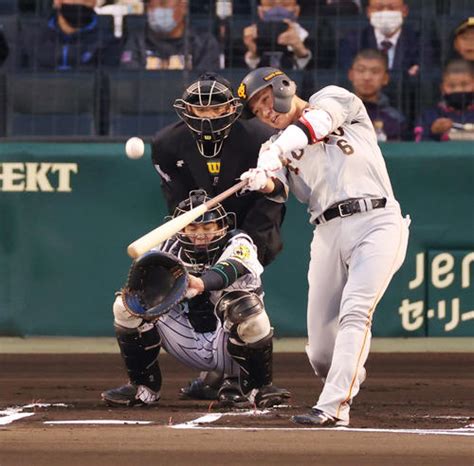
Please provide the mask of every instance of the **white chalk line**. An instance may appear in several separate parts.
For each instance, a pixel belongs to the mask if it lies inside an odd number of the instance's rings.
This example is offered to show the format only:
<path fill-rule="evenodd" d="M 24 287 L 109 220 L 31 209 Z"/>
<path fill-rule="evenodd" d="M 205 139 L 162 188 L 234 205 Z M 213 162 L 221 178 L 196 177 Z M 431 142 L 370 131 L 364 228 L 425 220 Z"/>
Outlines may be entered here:
<path fill-rule="evenodd" d="M 461 416 L 443 415 L 424 415 L 426 416 L 421 416 L 422 418 L 437 419 L 455 419 L 462 420 L 460 419 L 468 420 L 472 418 L 472 416 Z M 415 416 L 412 417 L 415 418 Z"/>
<path fill-rule="evenodd" d="M 168 426 L 174 429 L 216 430 L 264 431 L 329 431 L 354 432 L 393 433 L 423 435 L 442 435 L 465 436 L 474 436 L 474 424 L 470 424 L 466 427 L 454 429 L 393 429 L 371 428 L 332 427 L 331 428 L 309 427 L 239 427 L 217 426 L 206 426 L 202 424 L 210 424 L 218 420 L 224 416 L 237 416 L 241 415 L 248 416 L 259 416 L 263 414 L 269 414 L 270 410 L 259 411 L 253 410 L 229 413 L 215 413 L 207 414 L 196 419 L 184 423 Z M 448 418 L 470 419 L 469 415 L 460 417 L 453 416 Z"/>
<path fill-rule="evenodd" d="M 35 412 L 30 412 L 24 413 L 23 411 L 26 409 L 42 408 L 53 407 L 67 407 L 67 405 L 63 403 L 50 404 L 48 403 L 32 403 L 23 406 L 15 407 L 11 407 L 4 410 L 0 410 L 0 425 L 7 425 L 15 421 L 23 418 L 32 416 L 36 414 Z"/>
<path fill-rule="evenodd" d="M 34 415 L 36 413 L 16 413 L 9 415 L 0 417 L 0 425 L 7 425 L 17 420 Z"/>
<path fill-rule="evenodd" d="M 392 429 L 370 428 L 356 428 L 346 427 L 324 428 L 298 427 L 235 427 L 202 425 L 205 424 L 211 424 L 224 416 L 263 416 L 273 411 L 269 410 L 243 410 L 238 412 L 209 413 L 187 422 L 168 426 L 174 429 L 217 430 L 265 431 L 323 431 L 389 433 L 424 435 L 440 435 L 463 436 L 474 437 L 474 424 L 470 424 L 463 428 L 451 429 Z M 54 407 L 68 407 L 68 405 L 63 403 L 50 404 L 44 403 L 33 403 L 24 406 L 7 408 L 6 410 L 0 410 L 0 425 L 6 425 L 23 418 L 33 416 L 36 412 L 22 412 L 26 409 Z M 47 425 L 123 425 L 150 425 L 156 423 L 152 421 L 114 420 L 102 420 L 78 420 L 46 421 L 42 422 Z M 457 419 L 470 419 L 470 416 L 424 416 L 422 417 Z"/>
<path fill-rule="evenodd" d="M 42 423 L 49 425 L 78 425 L 82 424 L 93 425 L 138 425 L 149 425 L 155 423 L 152 421 L 144 421 L 122 420 L 65 420 L 63 421 L 45 421 Z"/>

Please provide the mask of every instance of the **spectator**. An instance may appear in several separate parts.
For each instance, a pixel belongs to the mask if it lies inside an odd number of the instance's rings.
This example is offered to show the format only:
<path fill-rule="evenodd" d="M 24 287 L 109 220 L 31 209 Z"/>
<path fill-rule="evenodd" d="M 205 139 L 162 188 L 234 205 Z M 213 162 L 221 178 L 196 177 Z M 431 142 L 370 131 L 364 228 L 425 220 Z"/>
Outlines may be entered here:
<path fill-rule="evenodd" d="M 113 35 L 113 31 L 108 31 L 99 27 L 99 22 L 95 12 L 96 0 L 54 0 L 54 13 L 46 23 L 24 28 L 21 34 L 20 65 L 24 67 L 39 69 L 57 70 L 86 69 L 95 68 L 100 65 L 118 65 L 120 56 L 120 45 Z"/>
<path fill-rule="evenodd" d="M 453 49 L 453 58 L 461 58 L 470 62 L 474 62 L 474 16 L 466 19 L 454 30 Z"/>
<path fill-rule="evenodd" d="M 1 24 L 0 26 L 0 66 L 4 63 L 7 58 L 9 53 L 9 49 L 7 41 L 3 32 L 1 29 Z"/>
<path fill-rule="evenodd" d="M 145 29 L 132 33 L 127 39 L 121 59 L 122 65 L 127 68 L 143 68 L 149 70 L 172 70 L 193 69 L 210 71 L 219 69 L 219 60 L 220 48 L 216 39 L 210 32 L 199 32 L 188 26 L 186 21 L 188 12 L 188 0 L 149 0 L 146 10 L 147 14 L 147 23 Z"/>
<path fill-rule="evenodd" d="M 376 131 L 377 137 L 379 141 L 391 141 L 403 139 L 406 132 L 406 118 L 395 108 L 390 106 L 388 97 L 382 91 L 383 87 L 387 85 L 389 81 L 389 75 L 387 67 L 387 57 L 380 51 L 373 49 L 366 49 L 359 52 L 356 56 L 348 75 L 349 79 L 352 83 L 354 92 L 363 102 Z"/>
<path fill-rule="evenodd" d="M 366 27 L 359 31 L 353 31 L 341 40 L 339 54 L 342 66 L 346 69 L 350 67 L 357 52 L 362 49 L 378 49 L 387 55 L 389 72 L 407 72 L 410 77 L 418 75 L 422 59 L 421 50 L 423 51 L 423 64 L 428 65 L 432 64 L 433 55 L 431 43 L 420 44 L 420 37 L 410 26 L 405 23 L 405 19 L 408 15 L 409 9 L 403 0 L 369 0 L 366 12 L 370 22 Z"/>
<path fill-rule="evenodd" d="M 474 121 L 474 64 L 465 60 L 457 59 L 448 63 L 444 69 L 441 86 L 442 100 L 434 107 L 427 110 L 422 114 L 418 124 L 415 129 L 415 141 L 423 140 L 446 141 L 453 139 L 474 139 L 473 125 Z"/>
<path fill-rule="evenodd" d="M 300 25 L 297 20 L 300 13 L 300 7 L 297 0 L 261 0 L 257 11 L 259 20 L 243 29 L 243 41 L 245 48 L 245 63 L 249 68 L 254 69 L 259 66 L 270 66 L 289 69 L 306 69 L 311 67 L 315 64 L 319 67 L 327 68 L 331 66 L 334 55 L 331 51 L 331 39 L 332 35 L 328 25 L 318 24 L 317 29 L 317 48 L 319 52 L 315 61 L 313 57 L 316 49 L 314 42 L 311 38 L 309 32 Z"/>

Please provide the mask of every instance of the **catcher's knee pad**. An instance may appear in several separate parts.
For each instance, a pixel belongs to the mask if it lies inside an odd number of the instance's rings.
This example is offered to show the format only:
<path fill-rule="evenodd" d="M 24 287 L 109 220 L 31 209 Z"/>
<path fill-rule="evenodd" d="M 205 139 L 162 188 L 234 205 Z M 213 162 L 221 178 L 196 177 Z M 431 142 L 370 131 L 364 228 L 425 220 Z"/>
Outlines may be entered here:
<path fill-rule="evenodd" d="M 161 344 L 161 338 L 155 325 L 147 323 L 136 329 L 131 329 L 115 325 L 115 330 L 122 357 L 124 361 L 131 383 L 138 385 L 144 385 L 155 391 L 159 391 L 161 387 L 161 373 L 158 360 Z"/>
<path fill-rule="evenodd" d="M 272 331 L 269 319 L 264 308 L 263 302 L 257 294 L 244 291 L 231 291 L 223 296 L 217 304 L 217 314 L 223 316 L 225 328 L 229 331 L 232 337 L 245 344 L 254 345 L 272 335 Z"/>
<path fill-rule="evenodd" d="M 132 329 L 136 329 L 141 325 L 143 321 L 141 318 L 134 316 L 128 312 L 123 304 L 122 300 L 121 293 L 117 293 L 115 300 L 113 304 L 114 324 L 123 328 Z"/>

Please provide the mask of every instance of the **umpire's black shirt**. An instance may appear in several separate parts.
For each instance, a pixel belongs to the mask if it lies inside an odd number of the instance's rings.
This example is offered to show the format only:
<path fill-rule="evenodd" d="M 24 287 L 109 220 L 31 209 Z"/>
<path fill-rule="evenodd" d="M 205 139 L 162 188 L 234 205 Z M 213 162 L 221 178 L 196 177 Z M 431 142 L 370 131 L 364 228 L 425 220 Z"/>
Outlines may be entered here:
<path fill-rule="evenodd" d="M 235 184 L 243 172 L 250 168 L 256 167 L 260 146 L 275 132 L 270 128 L 265 126 L 256 119 L 247 121 L 238 119 L 233 125 L 228 138 L 224 140 L 222 149 L 217 158 L 206 158 L 201 155 L 191 134 L 184 122 L 180 122 L 167 126 L 158 132 L 152 142 L 152 161 L 161 178 L 161 186 L 166 199 L 169 212 L 173 212 L 177 204 L 189 196 L 189 191 L 195 189 L 205 189 L 211 198 Z M 236 214 L 238 227 L 248 233 L 256 244 L 260 261 L 264 265 L 269 264 L 282 248 L 280 229 L 285 214 L 285 206 L 267 199 L 262 193 L 249 192 L 243 195 L 231 196 L 222 203 L 225 209 Z M 216 166 L 216 162 L 221 164 Z"/>

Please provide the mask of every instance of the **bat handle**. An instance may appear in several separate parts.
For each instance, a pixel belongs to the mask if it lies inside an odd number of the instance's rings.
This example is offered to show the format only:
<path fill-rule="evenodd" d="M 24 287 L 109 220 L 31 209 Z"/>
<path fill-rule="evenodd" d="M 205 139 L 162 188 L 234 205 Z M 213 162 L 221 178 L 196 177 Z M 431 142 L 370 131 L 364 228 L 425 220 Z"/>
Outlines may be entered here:
<path fill-rule="evenodd" d="M 243 188 L 248 184 L 248 180 L 243 180 L 229 188 L 211 199 L 205 202 L 207 209 L 211 209 L 221 202 L 235 193 L 239 191 Z"/>

